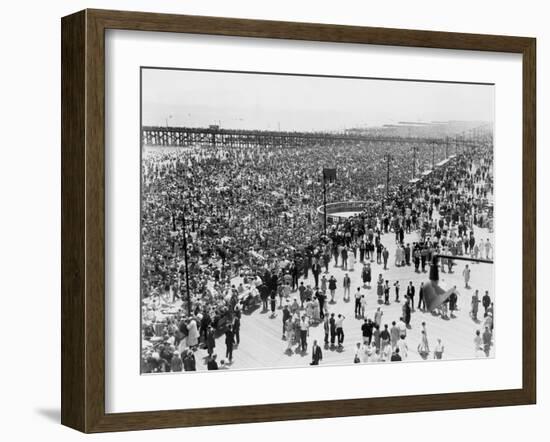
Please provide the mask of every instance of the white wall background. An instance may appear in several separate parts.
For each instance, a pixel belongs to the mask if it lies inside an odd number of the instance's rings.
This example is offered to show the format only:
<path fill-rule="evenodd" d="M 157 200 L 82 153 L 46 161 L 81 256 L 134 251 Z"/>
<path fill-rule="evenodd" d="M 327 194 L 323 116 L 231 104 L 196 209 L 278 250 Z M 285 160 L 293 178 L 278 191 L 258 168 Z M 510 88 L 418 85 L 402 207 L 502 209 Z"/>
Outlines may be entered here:
<path fill-rule="evenodd" d="M 280 440 L 287 437 L 320 441 L 364 438 L 380 440 L 403 439 L 410 441 L 461 440 L 510 440 L 547 431 L 543 420 L 550 412 L 549 384 L 544 372 L 548 370 L 550 354 L 547 343 L 549 329 L 542 313 L 550 308 L 546 295 L 550 282 L 543 269 L 548 268 L 550 239 L 547 229 L 541 228 L 549 221 L 550 211 L 545 192 L 549 191 L 549 175 L 543 173 L 550 165 L 549 155 L 544 148 L 549 142 L 550 130 L 544 123 L 550 119 L 550 88 L 546 79 L 550 78 L 550 42 L 549 13 L 544 2 L 532 0 L 514 1 L 464 1 L 456 2 L 395 0 L 390 2 L 297 0 L 265 2 L 249 0 L 130 1 L 108 0 L 53 0 L 46 2 L 21 0 L 3 4 L 0 42 L 2 61 L 0 72 L 0 149 L 0 289 L 3 351 L 0 366 L 0 437 L 5 440 L 21 440 L 33 437 L 62 441 L 84 439 L 82 435 L 59 425 L 60 387 L 60 17 L 86 7 L 327 23 L 532 36 L 538 38 L 538 269 L 538 317 L 538 405 L 534 406 L 291 422 L 115 434 L 93 436 L 97 440 L 145 440 L 152 437 L 205 440 Z M 36 137 L 32 142 L 24 136 Z"/>

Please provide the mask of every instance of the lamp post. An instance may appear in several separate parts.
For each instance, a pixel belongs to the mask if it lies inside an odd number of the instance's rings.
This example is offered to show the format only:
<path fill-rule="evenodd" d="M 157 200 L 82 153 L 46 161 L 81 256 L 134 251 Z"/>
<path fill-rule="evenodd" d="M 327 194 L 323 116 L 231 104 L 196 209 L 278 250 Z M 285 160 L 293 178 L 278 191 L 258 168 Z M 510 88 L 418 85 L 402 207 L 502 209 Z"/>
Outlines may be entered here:
<path fill-rule="evenodd" d="M 385 155 L 386 162 L 387 164 L 386 183 L 386 196 L 390 195 L 389 194 L 389 190 L 390 174 L 390 162 L 393 158 L 389 153 Z"/>
<path fill-rule="evenodd" d="M 327 196 L 326 198 L 327 190 L 327 179 L 333 182 L 336 180 L 336 168 L 323 168 L 322 174 L 323 182 L 323 201 L 324 223 L 324 230 L 325 238 L 327 235 Z"/>
<path fill-rule="evenodd" d="M 324 233 L 325 239 L 327 236 L 327 214 L 326 203 L 327 205 L 326 198 L 326 174 L 324 169 L 323 171 L 323 203 L 324 223 Z"/>
<path fill-rule="evenodd" d="M 418 148 L 415 144 L 415 146 L 413 146 L 413 156 L 412 173 L 412 177 L 414 180 L 416 173 L 416 153 Z"/>

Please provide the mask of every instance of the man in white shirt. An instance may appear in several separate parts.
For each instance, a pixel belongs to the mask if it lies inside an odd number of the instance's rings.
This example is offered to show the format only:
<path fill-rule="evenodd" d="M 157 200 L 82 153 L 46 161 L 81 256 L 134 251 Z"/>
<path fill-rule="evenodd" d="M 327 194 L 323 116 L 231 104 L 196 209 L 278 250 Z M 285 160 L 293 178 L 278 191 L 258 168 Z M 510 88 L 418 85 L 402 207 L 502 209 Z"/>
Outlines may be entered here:
<path fill-rule="evenodd" d="M 312 361 L 309 365 L 319 365 L 320 360 L 322 360 L 322 352 L 321 348 L 317 344 L 317 340 L 313 340 L 312 353 Z"/>
<path fill-rule="evenodd" d="M 404 321 L 403 317 L 401 317 L 397 325 L 398 329 L 399 327 L 400 336 L 402 337 L 406 337 L 407 333 L 407 327 L 405 322 Z M 401 356 L 403 357 L 403 353 Z"/>

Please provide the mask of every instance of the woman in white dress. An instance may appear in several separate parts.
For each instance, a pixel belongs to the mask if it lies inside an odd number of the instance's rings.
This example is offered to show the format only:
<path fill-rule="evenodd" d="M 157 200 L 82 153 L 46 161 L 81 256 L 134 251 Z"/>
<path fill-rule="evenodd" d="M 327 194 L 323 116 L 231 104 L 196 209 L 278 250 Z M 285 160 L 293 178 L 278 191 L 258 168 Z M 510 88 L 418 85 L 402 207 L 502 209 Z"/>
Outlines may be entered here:
<path fill-rule="evenodd" d="M 196 320 L 193 318 L 191 318 L 188 324 L 188 331 L 187 344 L 189 348 L 193 348 L 197 346 L 198 344 L 199 335 Z"/>

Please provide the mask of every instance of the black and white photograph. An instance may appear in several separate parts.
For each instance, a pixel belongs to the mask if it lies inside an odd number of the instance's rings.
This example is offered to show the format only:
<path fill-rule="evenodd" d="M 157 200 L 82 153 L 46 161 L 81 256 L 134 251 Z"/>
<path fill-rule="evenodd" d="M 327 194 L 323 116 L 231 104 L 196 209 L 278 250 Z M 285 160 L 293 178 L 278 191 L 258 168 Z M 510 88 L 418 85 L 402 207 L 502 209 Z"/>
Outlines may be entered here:
<path fill-rule="evenodd" d="M 479 364 L 496 355 L 493 152 L 496 85 L 419 79 L 378 78 L 142 67 L 140 144 L 141 160 L 140 293 L 134 294 L 141 304 L 141 374 L 198 371 L 268 369 L 340 365 L 359 365 L 477 359 Z"/>

